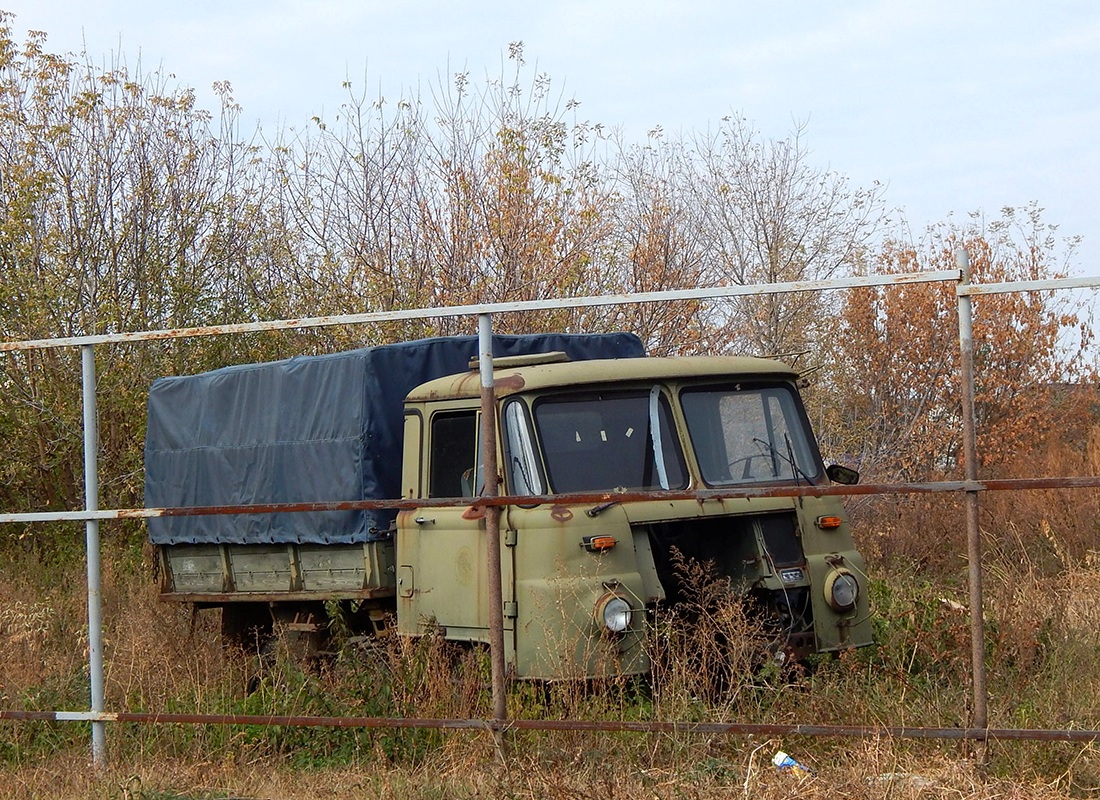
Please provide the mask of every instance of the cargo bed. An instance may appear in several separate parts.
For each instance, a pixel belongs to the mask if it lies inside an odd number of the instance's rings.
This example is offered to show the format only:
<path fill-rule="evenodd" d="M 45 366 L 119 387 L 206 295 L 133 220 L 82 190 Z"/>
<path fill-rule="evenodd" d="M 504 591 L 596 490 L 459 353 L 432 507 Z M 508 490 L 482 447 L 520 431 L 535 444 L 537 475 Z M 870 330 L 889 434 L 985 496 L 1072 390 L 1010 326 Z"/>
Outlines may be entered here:
<path fill-rule="evenodd" d="M 202 544 L 165 546 L 160 548 L 162 599 L 202 603 L 372 599 L 395 596 L 394 546 L 392 541 L 340 545 L 272 544 Z"/>

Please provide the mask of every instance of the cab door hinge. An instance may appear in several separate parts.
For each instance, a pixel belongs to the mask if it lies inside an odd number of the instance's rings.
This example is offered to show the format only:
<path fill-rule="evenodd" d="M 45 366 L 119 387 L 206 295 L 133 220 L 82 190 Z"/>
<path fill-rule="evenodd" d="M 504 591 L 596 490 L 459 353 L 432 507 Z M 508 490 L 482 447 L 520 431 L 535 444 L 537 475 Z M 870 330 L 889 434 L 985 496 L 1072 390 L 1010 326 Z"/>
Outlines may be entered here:
<path fill-rule="evenodd" d="M 514 619 L 518 617 L 518 605 L 516 601 L 507 601 L 503 603 L 503 614 L 504 618 Z"/>
<path fill-rule="evenodd" d="M 505 546 L 512 547 L 516 546 L 517 542 L 517 529 L 505 529 L 503 536 L 503 542 Z"/>

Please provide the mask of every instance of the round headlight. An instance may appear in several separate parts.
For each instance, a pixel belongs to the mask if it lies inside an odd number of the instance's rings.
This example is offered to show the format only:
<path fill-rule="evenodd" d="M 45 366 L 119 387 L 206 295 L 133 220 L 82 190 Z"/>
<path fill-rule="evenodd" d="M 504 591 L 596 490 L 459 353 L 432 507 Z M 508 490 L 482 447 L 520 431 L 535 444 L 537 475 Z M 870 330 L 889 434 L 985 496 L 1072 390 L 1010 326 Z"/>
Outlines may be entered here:
<path fill-rule="evenodd" d="M 632 615 L 632 608 L 626 599 L 614 594 L 606 594 L 596 603 L 595 616 L 597 623 L 602 625 L 607 632 L 616 634 L 626 631 L 630 626 Z"/>
<path fill-rule="evenodd" d="M 846 571 L 833 571 L 827 576 L 824 588 L 825 599 L 829 606 L 837 612 L 846 612 L 851 610 L 856 606 L 859 595 L 859 587 L 855 576 Z"/>

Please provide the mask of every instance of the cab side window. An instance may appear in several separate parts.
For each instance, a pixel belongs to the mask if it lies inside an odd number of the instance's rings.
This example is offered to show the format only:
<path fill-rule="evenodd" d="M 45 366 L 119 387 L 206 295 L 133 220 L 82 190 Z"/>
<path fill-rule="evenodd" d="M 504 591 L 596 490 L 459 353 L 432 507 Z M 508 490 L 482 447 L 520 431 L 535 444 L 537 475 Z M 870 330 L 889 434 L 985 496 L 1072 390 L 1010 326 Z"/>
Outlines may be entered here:
<path fill-rule="evenodd" d="M 428 496 L 433 498 L 472 497 L 480 491 L 481 479 L 479 436 L 476 411 L 464 411 L 461 412 L 437 414 L 432 417 L 430 436 L 430 462 Z"/>

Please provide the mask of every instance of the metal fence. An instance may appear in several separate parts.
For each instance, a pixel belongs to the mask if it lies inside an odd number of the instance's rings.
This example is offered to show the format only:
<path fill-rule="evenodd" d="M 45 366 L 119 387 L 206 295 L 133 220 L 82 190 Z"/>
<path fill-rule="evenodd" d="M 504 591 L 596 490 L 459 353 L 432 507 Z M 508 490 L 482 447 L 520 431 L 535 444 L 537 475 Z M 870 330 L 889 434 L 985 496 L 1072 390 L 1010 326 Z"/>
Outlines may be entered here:
<path fill-rule="evenodd" d="M 88 667 L 90 679 L 90 702 L 88 711 L 34 711 L 0 710 L 0 719 L 91 723 L 93 760 L 98 767 L 106 763 L 106 724 L 115 722 L 301 726 L 478 729 L 498 732 L 510 729 L 659 732 L 857 737 L 899 737 L 986 740 L 1026 739 L 1086 742 L 1100 739 L 1097 730 L 997 729 L 988 728 L 980 536 L 978 520 L 979 494 L 984 491 L 1100 487 L 1100 476 L 994 480 L 978 480 L 974 402 L 972 297 L 991 294 L 1100 288 L 1100 277 L 972 285 L 966 253 L 959 251 L 957 270 L 744 286 L 732 286 L 342 315 L 225 325 L 8 342 L 0 342 L 0 352 L 78 347 L 82 365 L 85 509 L 62 512 L 0 513 L 0 523 L 84 522 L 87 560 Z M 953 492 L 965 495 L 968 550 L 973 718 L 968 728 L 724 723 L 555 720 L 507 720 L 505 704 L 501 615 L 490 616 L 494 717 L 484 720 L 139 713 L 106 710 L 105 701 L 99 530 L 100 521 L 180 515 L 422 507 L 452 504 L 456 501 L 402 500 L 182 508 L 99 509 L 95 347 L 113 344 L 422 319 L 473 317 L 478 318 L 483 403 L 492 403 L 491 337 L 493 315 L 546 310 L 685 301 L 714 301 L 728 298 L 939 282 L 953 282 L 958 302 L 961 401 L 963 412 L 964 481 L 844 486 L 803 486 L 721 491 L 722 497 L 881 494 Z M 546 495 L 537 498 L 498 496 L 493 486 L 475 502 L 489 510 L 520 502 L 599 502 L 609 499 L 607 494 Z M 709 491 L 647 493 L 647 497 L 707 499 L 720 493 Z M 493 531 L 493 513 L 486 515 L 492 567 L 494 539 L 499 549 L 499 531 Z M 498 549 L 495 588 L 489 572 L 490 596 L 500 592 Z M 484 438 L 488 466 L 496 455 L 489 435 Z"/>

